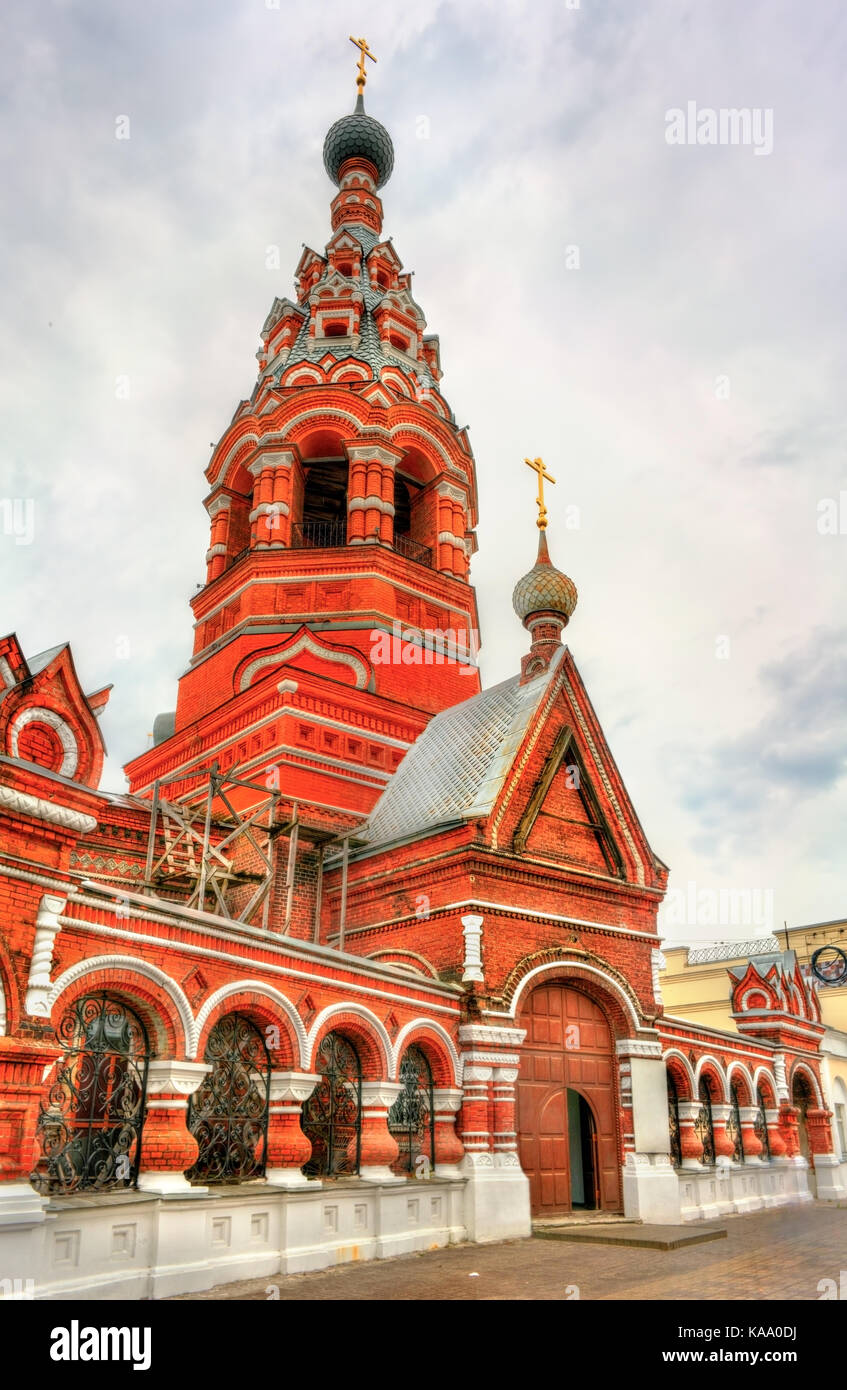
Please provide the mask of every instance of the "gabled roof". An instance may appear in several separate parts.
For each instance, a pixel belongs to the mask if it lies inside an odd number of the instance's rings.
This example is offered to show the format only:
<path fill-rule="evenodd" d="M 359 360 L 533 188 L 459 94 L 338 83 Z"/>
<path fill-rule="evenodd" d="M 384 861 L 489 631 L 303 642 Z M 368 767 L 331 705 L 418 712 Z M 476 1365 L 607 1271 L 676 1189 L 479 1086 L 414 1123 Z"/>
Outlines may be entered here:
<path fill-rule="evenodd" d="M 362 835 L 370 848 L 413 837 L 442 826 L 488 816 L 554 672 L 549 670 L 521 687 L 518 675 L 436 715 L 412 746 L 373 811 Z"/>

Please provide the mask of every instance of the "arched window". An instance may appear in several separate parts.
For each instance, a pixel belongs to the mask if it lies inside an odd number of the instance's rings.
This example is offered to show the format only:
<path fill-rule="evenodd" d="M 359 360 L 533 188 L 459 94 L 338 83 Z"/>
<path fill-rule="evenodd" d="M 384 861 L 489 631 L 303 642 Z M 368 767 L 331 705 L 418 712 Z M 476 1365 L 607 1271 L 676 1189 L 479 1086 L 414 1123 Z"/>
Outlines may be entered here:
<path fill-rule="evenodd" d="M 136 1185 L 140 1159 L 147 1076 L 150 1047 L 145 1027 L 131 1008 L 102 992 L 78 999 L 60 1022 L 56 1035 L 65 1050 L 38 1116 L 37 1137 L 42 1152 L 30 1180 L 41 1192 L 59 1194 L 87 1190 L 127 1189 Z"/>
<path fill-rule="evenodd" d="M 694 1127 L 695 1131 L 702 1144 L 703 1150 L 700 1162 L 705 1165 L 715 1165 L 715 1155 L 712 1110 L 710 1084 L 705 1077 L 701 1077 L 698 1090 L 698 1096 L 700 1103 L 700 1109 Z"/>
<path fill-rule="evenodd" d="M 731 1087 L 731 1101 L 730 1110 L 727 1122 L 727 1134 L 733 1143 L 733 1162 L 744 1163 L 744 1154 L 738 1088 L 734 1082 Z"/>
<path fill-rule="evenodd" d="M 302 1109 L 301 1128 L 312 1144 L 312 1156 L 302 1169 L 307 1176 L 334 1177 L 355 1174 L 359 1168 L 361 1139 L 361 1066 L 357 1050 L 347 1039 L 336 1033 L 328 1033 L 322 1041 L 316 1057 L 315 1070 L 322 1078 Z"/>
<path fill-rule="evenodd" d="M 680 1138 L 680 1130 L 678 1100 L 678 1093 L 672 1072 L 668 1069 L 667 1075 L 668 1116 L 671 1160 L 675 1168 L 680 1168 L 682 1160 Z"/>
<path fill-rule="evenodd" d="M 347 523 L 347 503 L 349 464 L 346 459 L 325 459 L 308 463 L 304 493 L 302 523 L 294 526 L 292 532 L 292 543 L 295 548 L 326 548 L 346 545 Z"/>
<path fill-rule="evenodd" d="M 757 1090 L 757 1113 L 754 1125 L 754 1132 L 762 1144 L 762 1157 L 769 1161 L 771 1156 L 766 1111 L 766 1103 L 760 1086 Z"/>
<path fill-rule="evenodd" d="M 211 1031 L 203 1060 L 213 1067 L 189 1101 L 188 1128 L 199 1144 L 198 1158 L 186 1175 L 189 1181 L 200 1183 L 236 1183 L 264 1176 L 265 1171 L 270 1077 L 270 1058 L 262 1035 L 249 1019 L 236 1012 L 221 1018 Z"/>
<path fill-rule="evenodd" d="M 422 1155 L 429 1166 L 428 1176 L 435 1168 L 433 1080 L 431 1066 L 424 1052 L 417 1045 L 411 1045 L 404 1054 L 400 1065 L 399 1078 L 403 1088 L 389 1111 L 387 1127 L 398 1143 L 400 1152 L 392 1167 L 396 1173 L 416 1173 L 420 1171 L 419 1159 Z"/>

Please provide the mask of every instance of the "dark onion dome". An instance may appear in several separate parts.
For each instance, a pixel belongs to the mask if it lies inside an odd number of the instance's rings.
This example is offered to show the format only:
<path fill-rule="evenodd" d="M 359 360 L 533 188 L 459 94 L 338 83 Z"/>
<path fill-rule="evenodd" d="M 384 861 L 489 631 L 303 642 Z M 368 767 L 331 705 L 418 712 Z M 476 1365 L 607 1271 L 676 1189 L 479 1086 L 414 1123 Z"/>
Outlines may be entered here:
<path fill-rule="evenodd" d="M 563 626 L 567 624 L 576 606 L 578 596 L 576 587 L 571 579 L 553 566 L 549 556 L 545 533 L 542 529 L 539 538 L 538 558 L 535 565 L 515 586 L 512 598 L 514 610 L 523 623 L 534 614 L 553 613 L 561 615 L 564 619 Z"/>
<path fill-rule="evenodd" d="M 393 145 L 389 133 L 379 122 L 365 113 L 363 97 L 360 93 L 353 113 L 341 118 L 332 125 L 326 136 L 323 153 L 325 169 L 333 182 L 339 185 L 339 172 L 342 165 L 347 159 L 358 157 L 368 159 L 377 169 L 377 188 L 384 186 L 390 177 L 393 169 L 394 159 Z"/>

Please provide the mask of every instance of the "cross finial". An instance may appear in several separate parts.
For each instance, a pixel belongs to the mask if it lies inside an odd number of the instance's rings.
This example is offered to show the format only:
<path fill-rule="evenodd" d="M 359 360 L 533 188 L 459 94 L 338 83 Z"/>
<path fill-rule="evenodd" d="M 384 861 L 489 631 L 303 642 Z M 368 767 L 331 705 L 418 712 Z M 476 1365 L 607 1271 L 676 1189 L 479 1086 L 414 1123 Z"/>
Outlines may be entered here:
<path fill-rule="evenodd" d="M 546 470 L 543 460 L 539 458 L 532 460 L 527 458 L 524 463 L 537 474 L 538 482 L 538 495 L 536 501 L 538 509 L 537 525 L 540 530 L 545 531 L 547 524 L 547 511 L 545 505 L 543 484 L 545 479 L 549 482 L 555 484 L 555 479 Z"/>
<path fill-rule="evenodd" d="M 359 95 L 363 95 L 365 85 L 367 80 L 366 76 L 365 61 L 366 57 L 375 62 L 378 61 L 369 48 L 366 39 L 362 37 L 357 39 L 350 35 L 350 40 L 360 51 L 358 70 L 356 81 Z"/>

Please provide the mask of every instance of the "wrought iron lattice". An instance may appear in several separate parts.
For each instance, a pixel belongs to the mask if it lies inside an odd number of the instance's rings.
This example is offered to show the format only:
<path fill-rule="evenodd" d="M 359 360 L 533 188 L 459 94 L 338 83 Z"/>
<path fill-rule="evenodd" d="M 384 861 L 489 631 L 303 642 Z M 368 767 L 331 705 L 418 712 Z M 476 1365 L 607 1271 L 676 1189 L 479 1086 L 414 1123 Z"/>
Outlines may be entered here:
<path fill-rule="evenodd" d="M 204 1060 L 213 1067 L 189 1102 L 188 1127 L 200 1146 L 198 1158 L 186 1175 L 190 1181 L 208 1183 L 238 1183 L 264 1176 L 266 1159 L 269 1091 L 271 1066 L 268 1051 L 261 1034 L 250 1020 L 236 1012 L 223 1017 L 211 1031 Z"/>
<path fill-rule="evenodd" d="M 30 1180 L 44 1194 L 67 1194 L 84 1190 L 127 1189 L 136 1185 L 141 1152 L 141 1140 L 150 1049 L 145 1027 L 129 1007 L 102 993 L 78 999 L 57 1028 L 57 1037 L 66 1049 L 40 1108 L 36 1134 L 42 1152 Z"/>
<path fill-rule="evenodd" d="M 388 1129 L 399 1145 L 399 1154 L 392 1167 L 396 1173 L 411 1173 L 416 1171 L 416 1163 L 421 1154 L 428 1160 L 430 1173 L 434 1170 L 435 1164 L 433 1083 L 431 1066 L 424 1052 L 417 1045 L 411 1045 L 404 1054 L 400 1066 L 399 1079 L 403 1088 L 388 1112 Z"/>
<path fill-rule="evenodd" d="M 771 1158 L 766 1112 L 765 1103 L 761 1088 L 757 1092 L 758 1109 L 754 1125 L 754 1131 L 762 1144 L 762 1156 L 768 1160 Z"/>
<path fill-rule="evenodd" d="M 674 1079 L 669 1070 L 667 1076 L 668 1116 L 670 1144 L 670 1154 L 674 1167 L 679 1168 L 682 1162 L 681 1145 L 681 1136 L 678 1103 L 678 1095 Z"/>
<path fill-rule="evenodd" d="M 743 1139 L 737 1086 L 733 1085 L 731 1089 L 731 1105 L 726 1127 L 727 1134 L 733 1143 L 733 1161 L 737 1163 L 744 1163 L 744 1156 Z"/>
<path fill-rule="evenodd" d="M 302 1168 L 307 1176 L 335 1177 L 356 1174 L 359 1168 L 361 1145 L 361 1065 L 354 1046 L 339 1034 L 329 1032 L 323 1040 L 318 1051 L 314 1070 L 321 1075 L 321 1080 L 302 1108 L 301 1127 L 312 1144 L 312 1157 Z"/>
<path fill-rule="evenodd" d="M 715 1165 L 715 1152 L 711 1098 L 709 1088 L 705 1078 L 701 1078 L 699 1085 L 698 1094 L 700 1102 L 700 1109 L 694 1125 L 694 1130 L 704 1147 L 700 1161 L 705 1166 Z"/>

